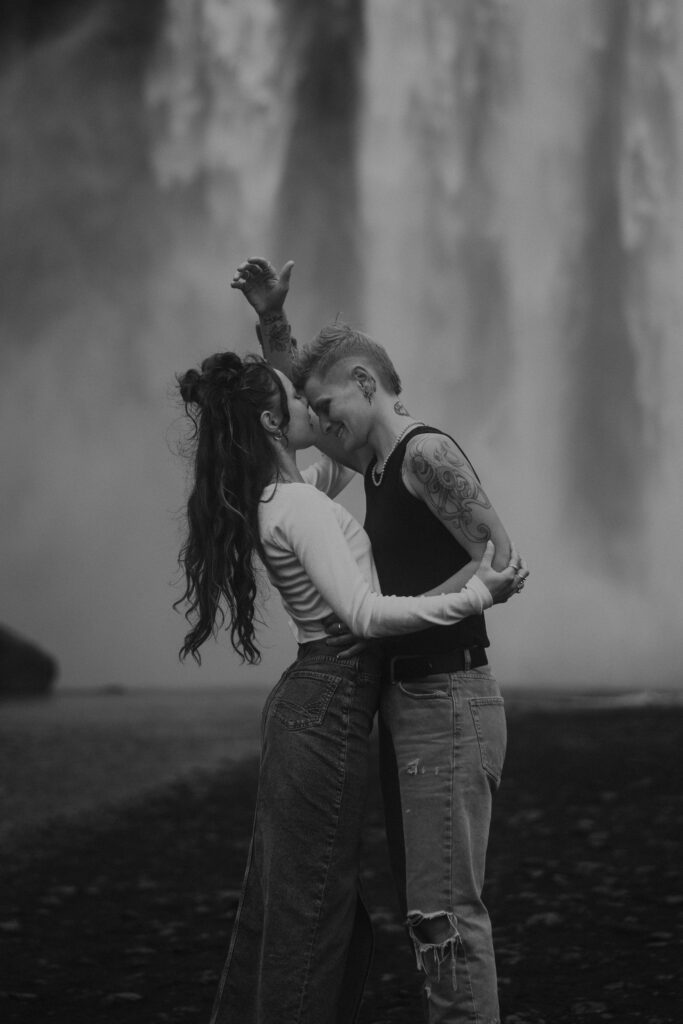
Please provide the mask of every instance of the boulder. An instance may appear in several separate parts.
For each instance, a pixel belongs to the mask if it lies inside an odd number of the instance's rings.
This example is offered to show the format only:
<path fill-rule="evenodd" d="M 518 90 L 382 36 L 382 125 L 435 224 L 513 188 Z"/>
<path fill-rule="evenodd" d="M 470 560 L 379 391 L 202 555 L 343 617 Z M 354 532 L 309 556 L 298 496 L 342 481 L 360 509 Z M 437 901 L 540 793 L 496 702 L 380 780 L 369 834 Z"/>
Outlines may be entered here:
<path fill-rule="evenodd" d="M 0 696 L 31 696 L 49 693 L 52 688 L 58 675 L 58 665 L 55 659 L 30 641 L 4 626 L 0 626 Z"/>

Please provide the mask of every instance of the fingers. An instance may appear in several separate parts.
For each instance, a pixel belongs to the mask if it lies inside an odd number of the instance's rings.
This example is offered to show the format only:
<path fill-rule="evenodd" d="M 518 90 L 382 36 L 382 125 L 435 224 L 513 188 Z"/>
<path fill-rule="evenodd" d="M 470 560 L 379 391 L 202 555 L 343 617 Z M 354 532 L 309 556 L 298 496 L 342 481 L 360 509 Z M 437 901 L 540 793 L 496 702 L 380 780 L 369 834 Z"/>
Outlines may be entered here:
<path fill-rule="evenodd" d="M 333 612 L 320 622 L 324 627 L 327 634 L 326 642 L 328 646 L 335 647 L 343 647 L 348 644 L 353 639 L 353 635 L 345 624 L 339 620 Z"/>
<path fill-rule="evenodd" d="M 527 565 L 526 561 L 521 557 L 519 567 L 517 572 L 519 577 L 523 579 L 526 579 L 531 575 Z"/>
<path fill-rule="evenodd" d="M 284 287 L 289 288 L 291 273 L 294 266 L 294 261 L 289 260 L 284 264 L 279 273 L 280 282 Z"/>
<path fill-rule="evenodd" d="M 345 624 L 337 619 L 336 615 L 332 613 L 320 621 L 328 635 L 325 642 L 327 646 L 338 649 L 337 658 L 349 658 L 361 652 L 367 645 L 367 641 L 361 640 L 353 635 Z"/>
<path fill-rule="evenodd" d="M 251 284 L 264 277 L 277 277 L 275 269 L 266 259 L 250 257 L 248 259 L 239 264 L 233 277 L 231 283 L 231 287 L 243 290 Z M 288 273 L 291 273 L 291 266 Z"/>
<path fill-rule="evenodd" d="M 495 554 L 495 548 L 492 540 L 489 540 L 486 545 L 484 552 L 481 559 L 480 566 L 485 569 L 490 569 L 492 566 L 492 561 Z"/>
<path fill-rule="evenodd" d="M 358 641 L 350 647 L 338 653 L 336 657 L 339 659 L 344 659 L 349 658 L 361 653 L 369 647 L 367 641 Z"/>
<path fill-rule="evenodd" d="M 230 283 L 231 287 L 243 290 L 252 281 L 252 274 L 247 263 L 241 263 L 238 267 Z"/>
<path fill-rule="evenodd" d="M 511 549 L 508 567 L 514 569 L 515 573 L 519 573 L 520 571 L 525 565 L 523 558 L 521 557 L 515 544 L 511 540 Z"/>
<path fill-rule="evenodd" d="M 515 592 L 520 592 L 523 588 L 525 582 L 528 578 L 530 574 L 527 564 L 523 557 L 519 553 L 513 541 L 511 544 L 511 550 L 510 557 L 507 569 L 512 569 L 514 573 L 515 583 Z"/>
<path fill-rule="evenodd" d="M 516 593 L 521 593 L 530 574 L 524 562 L 522 569 L 515 576 L 516 585 L 515 589 Z"/>
<path fill-rule="evenodd" d="M 338 648 L 343 648 L 350 643 L 349 642 L 352 637 L 351 633 L 345 633 L 344 635 L 334 636 L 328 636 L 325 641 L 327 646 Z"/>

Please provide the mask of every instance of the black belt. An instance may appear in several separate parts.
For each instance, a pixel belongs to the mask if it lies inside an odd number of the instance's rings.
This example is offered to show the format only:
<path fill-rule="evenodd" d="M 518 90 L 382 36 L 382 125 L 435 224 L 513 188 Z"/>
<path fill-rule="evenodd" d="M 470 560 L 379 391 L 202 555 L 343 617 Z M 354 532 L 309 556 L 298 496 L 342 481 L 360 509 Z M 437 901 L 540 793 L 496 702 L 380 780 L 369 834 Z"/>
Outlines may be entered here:
<path fill-rule="evenodd" d="M 389 682 L 412 680 L 435 674 L 457 672 L 479 667 L 488 664 L 485 648 L 479 647 L 473 647 L 468 649 L 463 649 L 428 655 L 412 655 L 391 657 L 389 661 Z"/>

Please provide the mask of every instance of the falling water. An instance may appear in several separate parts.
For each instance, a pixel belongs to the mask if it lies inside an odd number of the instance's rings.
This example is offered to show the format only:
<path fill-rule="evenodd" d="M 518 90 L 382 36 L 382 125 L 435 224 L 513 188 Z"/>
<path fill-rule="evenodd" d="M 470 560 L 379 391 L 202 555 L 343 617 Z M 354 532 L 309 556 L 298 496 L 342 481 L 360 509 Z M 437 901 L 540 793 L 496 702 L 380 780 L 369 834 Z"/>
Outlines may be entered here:
<path fill-rule="evenodd" d="M 364 38 L 362 0 L 322 0 L 314 5 L 302 0 L 290 0 L 282 5 L 284 54 L 293 82 L 290 99 L 292 113 L 286 160 L 278 190 L 274 223 L 274 247 L 281 252 L 294 252 L 302 267 L 307 269 L 307 316 L 313 325 L 321 325 L 341 310 L 346 319 L 357 322 L 363 308 L 361 225 L 360 221 L 357 142 L 361 100 L 361 66 Z"/>
<path fill-rule="evenodd" d="M 469 451 L 495 504 L 532 565 L 532 581 L 523 598 L 490 616 L 500 678 L 519 682 L 644 685 L 676 682 L 681 610 L 677 570 L 683 569 L 675 522 L 682 495 L 679 456 L 683 427 L 678 396 L 683 375 L 678 284 L 683 257 L 683 208 L 677 182 L 683 132 L 680 15 L 674 0 L 551 0 L 424 0 L 167 0 L 117 21 L 104 0 L 75 22 L 6 59 L 0 86 L 8 183 L 2 207 L 1 276 L 7 292 L 3 328 L 6 359 L 3 454 L 10 507 L 3 515 L 3 543 L 13 582 L 0 613 L 3 621 L 37 636 L 60 657 L 69 683 L 245 678 L 225 644 L 209 653 L 202 674 L 174 664 L 183 626 L 170 610 L 183 471 L 172 453 L 178 414 L 170 396 L 173 374 L 219 346 L 253 349 L 252 316 L 226 283 L 234 263 L 252 251 L 297 261 L 290 312 L 301 341 L 339 311 L 388 346 L 403 374 L 410 411 L 453 432 Z M 273 675 L 293 650 L 273 597 L 262 676 Z"/>
<path fill-rule="evenodd" d="M 668 5 L 626 5 L 610 1 L 597 9 L 588 66 L 589 109 L 585 118 L 583 164 L 579 180 L 582 216 L 572 278 L 567 371 L 577 399 L 569 416 L 567 498 L 573 496 L 582 521 L 590 557 L 603 557 L 613 571 L 625 572 L 628 565 L 643 568 L 638 542 L 644 528 L 659 445 L 659 396 L 651 387 L 661 369 L 666 339 L 663 332 L 661 296 L 657 294 L 657 265 L 670 249 L 667 220 L 673 193 L 675 164 L 673 75 L 676 47 L 675 11 Z"/>

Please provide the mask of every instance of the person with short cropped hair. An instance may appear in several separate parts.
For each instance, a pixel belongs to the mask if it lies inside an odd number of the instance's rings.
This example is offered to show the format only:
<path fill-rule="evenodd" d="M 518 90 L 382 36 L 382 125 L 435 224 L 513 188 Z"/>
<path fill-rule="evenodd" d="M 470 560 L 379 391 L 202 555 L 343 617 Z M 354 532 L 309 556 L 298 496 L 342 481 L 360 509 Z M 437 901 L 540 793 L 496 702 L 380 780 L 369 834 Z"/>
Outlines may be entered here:
<path fill-rule="evenodd" d="M 419 967 L 423 972 L 428 1024 L 497 1024 L 500 1020 L 491 922 L 481 897 L 493 797 L 500 783 L 507 740 L 503 698 L 488 663 L 489 642 L 483 611 L 457 623 L 381 641 L 386 670 L 379 711 L 381 772 L 389 847 L 399 899 Z M 383 593 L 413 595 L 433 587 L 445 571 L 464 583 L 493 539 L 497 566 L 504 566 L 511 552 L 510 540 L 471 463 L 456 441 L 445 432 L 412 417 L 401 400 L 401 381 L 385 348 L 348 324 L 328 324 L 302 352 L 289 344 L 290 330 L 283 308 L 293 264 L 288 262 L 279 274 L 266 260 L 252 258 L 239 266 L 231 285 L 243 291 L 259 314 L 264 353 L 290 374 L 316 414 L 326 451 L 364 475 L 367 529 Z M 359 650 L 341 623 L 327 626 L 340 642 Z M 516 574 L 515 590 L 521 593 L 529 574 L 524 565 Z"/>

